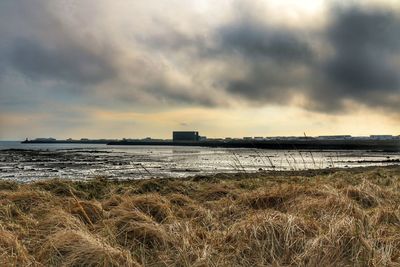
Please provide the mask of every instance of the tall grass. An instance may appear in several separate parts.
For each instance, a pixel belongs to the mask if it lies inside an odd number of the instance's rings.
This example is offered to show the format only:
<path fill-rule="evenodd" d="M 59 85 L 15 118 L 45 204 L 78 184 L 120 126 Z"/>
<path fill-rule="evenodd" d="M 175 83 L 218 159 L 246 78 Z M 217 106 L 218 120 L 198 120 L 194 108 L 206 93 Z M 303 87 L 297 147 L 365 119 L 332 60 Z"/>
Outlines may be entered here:
<path fill-rule="evenodd" d="M 319 171 L 241 173 L 234 175 L 201 176 L 184 179 L 156 179 L 137 181 L 110 181 L 99 179 L 84 182 L 55 180 L 24 184 L 9 182 L 0 182 L 0 266 L 400 266 L 400 166 L 359 169 Z"/>

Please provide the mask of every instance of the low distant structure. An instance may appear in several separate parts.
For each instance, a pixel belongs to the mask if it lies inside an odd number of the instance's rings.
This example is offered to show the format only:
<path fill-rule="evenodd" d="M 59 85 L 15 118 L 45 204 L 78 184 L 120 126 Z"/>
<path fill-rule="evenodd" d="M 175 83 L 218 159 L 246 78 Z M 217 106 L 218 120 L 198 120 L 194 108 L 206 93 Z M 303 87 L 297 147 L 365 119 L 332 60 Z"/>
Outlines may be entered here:
<path fill-rule="evenodd" d="M 370 135 L 370 138 L 376 140 L 391 140 L 395 138 L 391 135 Z"/>
<path fill-rule="evenodd" d="M 322 140 L 348 140 L 352 138 L 352 136 L 350 135 L 331 135 L 327 136 L 318 136 L 317 139 Z"/>
<path fill-rule="evenodd" d="M 199 136 L 199 141 L 206 141 L 207 139 L 207 137 L 205 136 Z"/>
<path fill-rule="evenodd" d="M 299 140 L 300 137 L 292 136 L 279 136 L 277 137 L 271 139 L 273 140 Z"/>
<path fill-rule="evenodd" d="M 40 143 L 75 144 L 79 143 L 86 144 L 130 145 L 173 146 L 195 146 L 214 147 L 237 148 L 283 149 L 315 149 L 364 150 L 400 151 L 400 136 L 396 135 L 376 135 L 364 136 L 338 135 L 328 135 L 315 137 L 303 136 L 286 136 L 264 137 L 261 136 L 236 138 L 229 137 L 223 138 L 207 138 L 204 136 L 200 136 L 198 131 L 174 131 L 172 134 L 173 139 L 154 139 L 150 137 L 139 139 L 133 139 L 123 138 L 122 140 L 104 139 L 93 139 L 83 138 L 79 140 L 68 139 L 66 140 L 57 140 L 53 138 L 39 138 L 32 140 L 27 139 L 20 143 Z"/>
<path fill-rule="evenodd" d="M 174 142 L 191 141 L 199 141 L 200 139 L 199 132 L 195 131 L 173 131 L 173 140 Z"/>
<path fill-rule="evenodd" d="M 355 140 L 368 140 L 371 138 L 368 136 L 354 136 L 350 139 Z"/>
<path fill-rule="evenodd" d="M 38 138 L 34 139 L 34 141 L 45 142 L 49 142 L 56 141 L 56 139 L 51 137 L 47 138 Z"/>

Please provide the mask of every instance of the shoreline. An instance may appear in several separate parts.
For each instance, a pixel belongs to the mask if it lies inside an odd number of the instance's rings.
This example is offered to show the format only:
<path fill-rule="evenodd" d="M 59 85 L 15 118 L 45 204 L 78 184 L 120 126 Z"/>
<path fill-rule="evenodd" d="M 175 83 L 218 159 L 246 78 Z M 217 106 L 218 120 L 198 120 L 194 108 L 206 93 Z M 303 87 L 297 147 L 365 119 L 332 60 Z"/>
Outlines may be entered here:
<path fill-rule="evenodd" d="M 85 181 L 43 180 L 26 184 L 0 180 L 0 265 L 23 266 L 29 265 L 74 266 L 245 266 L 275 265 L 296 266 L 355 266 L 394 266 L 400 264 L 400 239 L 398 232 L 400 225 L 400 166 L 301 171 L 278 171 L 250 174 L 231 174 L 199 175 L 185 178 L 167 178 L 121 181 L 97 178 Z"/>
<path fill-rule="evenodd" d="M 168 148 L 162 149 L 142 148 L 138 150 L 126 148 L 125 149 L 77 148 L 69 149 L 64 147 L 60 149 L 29 149 L 25 150 L 17 149 L 0 150 L 0 179 L 16 179 L 25 182 L 34 180 L 55 178 L 66 179 L 85 179 L 100 176 L 107 178 L 129 179 L 136 178 L 144 179 L 157 177 L 161 178 L 176 177 L 182 178 L 195 175 L 210 175 L 218 173 L 254 173 L 287 170 L 311 170 L 339 168 L 349 168 L 365 166 L 378 166 L 399 165 L 400 154 L 396 153 L 370 152 L 362 151 L 341 152 L 329 151 L 320 152 L 298 151 L 258 151 L 251 149 L 240 149 L 236 150 L 197 148 Z"/>
<path fill-rule="evenodd" d="M 273 177 L 288 177 L 286 178 L 302 176 L 303 177 L 312 178 L 318 176 L 328 176 L 340 172 L 345 172 L 354 175 L 360 174 L 378 169 L 389 170 L 400 170 L 400 164 L 390 164 L 392 165 L 378 166 L 342 167 L 314 169 L 284 170 L 269 170 L 242 172 L 244 171 L 234 172 L 221 172 L 212 174 L 202 173 L 197 173 L 183 177 L 143 177 L 125 178 L 121 179 L 113 177 L 103 177 L 100 175 L 83 179 L 55 178 L 47 178 L 35 180 L 24 181 L 18 180 L 14 180 L 11 178 L 0 179 L 0 184 L 3 182 L 9 182 L 24 185 L 35 184 L 35 183 L 59 181 L 69 183 L 90 183 L 99 180 L 117 184 L 126 184 L 144 181 L 160 181 L 164 180 L 169 181 L 183 181 L 187 180 L 191 181 L 214 180 L 228 181 L 232 180 L 249 179 L 257 178 L 258 179 L 267 179 Z"/>
<path fill-rule="evenodd" d="M 226 148 L 254 148 L 263 149 L 286 150 L 310 149 L 313 150 L 366 150 L 379 151 L 396 152 L 400 151 L 400 139 L 388 140 L 320 140 L 306 137 L 308 138 L 299 138 L 299 140 L 224 140 L 184 141 L 161 140 L 147 141 L 138 140 L 134 141 L 87 140 L 85 141 L 77 140 L 56 140 L 52 141 L 30 140 L 22 141 L 21 144 L 102 144 L 120 146 L 184 146 Z"/>

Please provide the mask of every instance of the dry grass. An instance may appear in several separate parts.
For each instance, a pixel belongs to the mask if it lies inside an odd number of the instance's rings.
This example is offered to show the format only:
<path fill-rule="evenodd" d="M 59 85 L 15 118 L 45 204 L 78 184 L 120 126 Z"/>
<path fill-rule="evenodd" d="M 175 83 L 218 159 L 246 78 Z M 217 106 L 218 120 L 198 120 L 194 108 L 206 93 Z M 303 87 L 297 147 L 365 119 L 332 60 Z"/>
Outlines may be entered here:
<path fill-rule="evenodd" d="M 53 266 L 139 266 L 139 264 L 133 261 L 129 252 L 109 245 L 103 240 L 88 232 L 72 230 L 61 230 L 50 236 L 45 240 L 43 246 L 39 251 L 37 257 L 38 261 L 46 265 Z"/>
<path fill-rule="evenodd" d="M 8 231 L 0 230 L 0 266 L 9 266 L 28 265 L 32 264 L 32 260 L 26 249 L 14 234 Z"/>
<path fill-rule="evenodd" d="M 144 181 L 110 181 L 99 179 L 86 182 L 72 182 L 57 180 L 45 181 L 29 184 L 20 184 L 4 181 L 0 181 L 0 266 L 400 266 L 400 167 L 388 167 L 331 171 L 285 172 L 231 175 L 201 176 L 184 179 L 155 179 Z"/>

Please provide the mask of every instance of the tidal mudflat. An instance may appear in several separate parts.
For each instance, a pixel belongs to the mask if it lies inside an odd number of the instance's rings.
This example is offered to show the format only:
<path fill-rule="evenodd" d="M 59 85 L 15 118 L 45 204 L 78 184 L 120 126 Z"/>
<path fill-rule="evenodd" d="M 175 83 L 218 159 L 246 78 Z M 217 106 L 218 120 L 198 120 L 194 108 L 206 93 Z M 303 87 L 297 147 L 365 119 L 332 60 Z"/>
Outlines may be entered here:
<path fill-rule="evenodd" d="M 0 179 L 8 179 L 26 182 L 44 179 L 58 178 L 63 179 L 88 179 L 98 177 L 117 179 L 129 179 L 185 177 L 199 174 L 212 175 L 218 173 L 250 173 L 277 170 L 297 170 L 358 167 L 369 166 L 382 166 L 400 164 L 400 154 L 392 152 L 372 151 L 326 151 L 241 149 L 210 148 L 202 147 L 158 147 L 154 146 L 132 147 L 97 145 L 89 146 L 85 145 L 75 146 L 67 145 L 39 146 L 19 145 L 12 148 L 0 150 Z"/>

